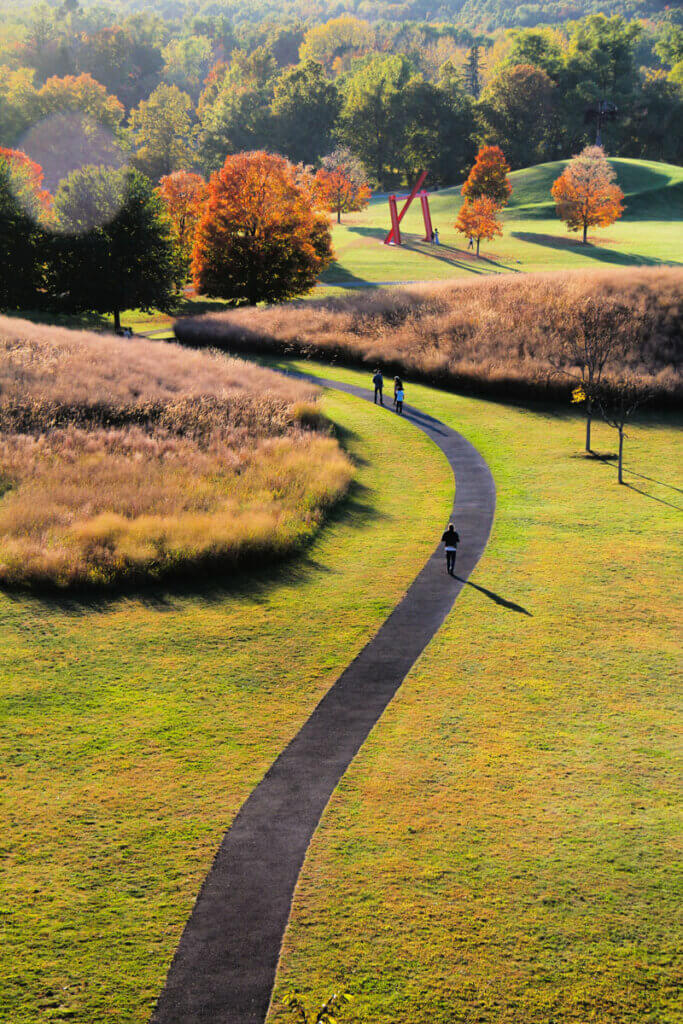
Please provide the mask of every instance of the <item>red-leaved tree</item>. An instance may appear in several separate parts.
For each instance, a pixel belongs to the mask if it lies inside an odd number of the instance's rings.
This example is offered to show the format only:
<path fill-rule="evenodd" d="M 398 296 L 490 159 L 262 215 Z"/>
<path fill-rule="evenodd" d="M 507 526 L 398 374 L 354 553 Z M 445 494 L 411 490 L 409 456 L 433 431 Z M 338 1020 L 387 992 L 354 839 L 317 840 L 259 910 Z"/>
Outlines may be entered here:
<path fill-rule="evenodd" d="M 479 258 L 480 250 L 480 243 L 482 239 L 489 240 L 502 235 L 502 227 L 497 218 L 498 207 L 491 198 L 483 197 L 473 200 L 467 199 L 461 209 L 455 225 L 456 230 L 467 236 L 476 239 L 476 254 Z"/>
<path fill-rule="evenodd" d="M 275 302 L 302 295 L 311 289 L 332 259 L 331 235 L 326 217 L 315 208 L 312 198 L 313 185 L 310 176 L 281 156 L 259 151 L 228 156 L 223 167 L 210 178 L 208 195 L 197 230 L 192 266 L 195 287 L 202 294 L 224 298 L 236 305 L 255 304 L 261 301 Z"/>
<path fill-rule="evenodd" d="M 365 171 L 360 161 L 345 147 L 340 147 L 331 154 L 323 158 L 321 167 L 316 174 L 314 180 L 314 195 L 317 203 L 320 207 L 337 215 L 337 222 L 341 224 L 341 214 L 359 211 L 367 206 L 372 194 Z"/>
<path fill-rule="evenodd" d="M 485 146 L 480 149 L 475 162 L 466 181 L 461 190 L 462 194 L 466 199 L 475 200 L 485 198 L 492 200 L 498 209 L 506 205 L 512 193 L 512 186 L 507 175 L 511 170 L 499 146 Z"/>

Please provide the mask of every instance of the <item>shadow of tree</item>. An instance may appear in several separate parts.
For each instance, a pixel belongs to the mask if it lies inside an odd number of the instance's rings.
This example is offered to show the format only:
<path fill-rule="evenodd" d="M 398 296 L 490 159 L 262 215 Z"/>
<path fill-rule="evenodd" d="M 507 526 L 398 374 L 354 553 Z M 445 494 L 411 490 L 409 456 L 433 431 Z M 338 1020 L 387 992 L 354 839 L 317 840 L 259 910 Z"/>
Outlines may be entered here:
<path fill-rule="evenodd" d="M 577 253 L 599 261 L 625 266 L 675 266 L 682 265 L 677 261 L 669 261 L 654 257 L 622 252 L 591 243 L 586 244 L 567 238 L 542 233 L 519 231 L 512 231 L 511 236 L 522 241 L 550 248 Z"/>

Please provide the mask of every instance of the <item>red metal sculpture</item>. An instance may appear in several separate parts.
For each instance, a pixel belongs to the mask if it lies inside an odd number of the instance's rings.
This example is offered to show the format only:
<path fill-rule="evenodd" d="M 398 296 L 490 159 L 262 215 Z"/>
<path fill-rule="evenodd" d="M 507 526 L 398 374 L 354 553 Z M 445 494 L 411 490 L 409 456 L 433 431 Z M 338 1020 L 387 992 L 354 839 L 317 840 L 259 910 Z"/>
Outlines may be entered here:
<path fill-rule="evenodd" d="M 389 197 L 389 203 L 392 227 L 383 244 L 402 245 L 400 226 L 402 220 L 415 198 L 419 193 L 422 207 L 425 226 L 425 241 L 432 241 L 433 230 L 428 196 L 426 192 L 420 191 L 427 177 L 427 172 L 423 170 L 420 174 L 399 215 L 397 203 L 397 198 L 394 194 Z"/>

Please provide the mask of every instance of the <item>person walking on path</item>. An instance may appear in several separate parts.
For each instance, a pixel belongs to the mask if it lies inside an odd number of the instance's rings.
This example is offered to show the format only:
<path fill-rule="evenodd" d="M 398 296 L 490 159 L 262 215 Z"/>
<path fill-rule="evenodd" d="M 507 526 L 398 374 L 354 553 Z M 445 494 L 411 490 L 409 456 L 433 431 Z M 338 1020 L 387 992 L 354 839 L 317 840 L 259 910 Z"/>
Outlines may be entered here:
<path fill-rule="evenodd" d="M 470 235 L 468 245 L 468 250 L 474 250 L 474 239 L 472 235 Z"/>
<path fill-rule="evenodd" d="M 434 230 L 433 234 L 434 244 L 438 246 L 440 245 L 439 233 L 438 228 Z"/>
<path fill-rule="evenodd" d="M 372 382 L 374 386 L 374 401 L 376 405 L 379 397 L 379 404 L 383 405 L 383 385 L 384 383 L 383 376 L 379 369 L 376 369 L 372 379 Z"/>
<path fill-rule="evenodd" d="M 394 378 L 394 393 L 393 397 L 394 403 L 394 408 L 396 408 L 397 398 L 397 393 L 399 389 L 402 389 L 403 385 L 400 377 L 396 376 Z"/>
<path fill-rule="evenodd" d="M 395 400 L 396 412 L 401 416 L 403 411 L 404 391 L 403 384 L 399 381 L 396 387 L 395 394 Z"/>
<path fill-rule="evenodd" d="M 450 575 L 454 575 L 454 570 L 457 551 L 457 547 L 460 538 L 454 527 L 454 523 L 449 523 L 447 531 L 445 531 L 442 537 L 442 541 L 445 545 L 447 565 L 447 571 Z"/>

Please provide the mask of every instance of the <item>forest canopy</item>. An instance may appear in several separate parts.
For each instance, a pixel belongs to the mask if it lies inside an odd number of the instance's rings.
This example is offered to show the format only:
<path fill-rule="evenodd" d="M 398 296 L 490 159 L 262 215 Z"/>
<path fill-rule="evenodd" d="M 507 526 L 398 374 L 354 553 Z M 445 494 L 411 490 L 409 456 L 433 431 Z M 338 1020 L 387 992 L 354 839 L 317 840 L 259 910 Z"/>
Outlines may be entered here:
<path fill-rule="evenodd" d="M 265 150 L 317 169 L 338 146 L 346 147 L 365 170 L 372 186 L 400 187 L 425 168 L 432 187 L 452 185 L 464 178 L 480 145 L 501 146 L 512 168 L 570 157 L 595 141 L 599 131 L 608 155 L 680 162 L 683 155 L 679 126 L 683 118 L 683 17 L 680 10 L 656 0 L 573 0 L 517 4 L 512 0 L 411 0 L 402 4 L 380 0 L 238 0 L 47 0 L 8 0 L 0 17 L 0 147 L 22 150 L 44 169 L 46 185 L 53 190 L 68 172 L 87 163 L 126 162 L 158 184 L 161 178 L 180 171 L 210 176 L 231 154 Z"/>

